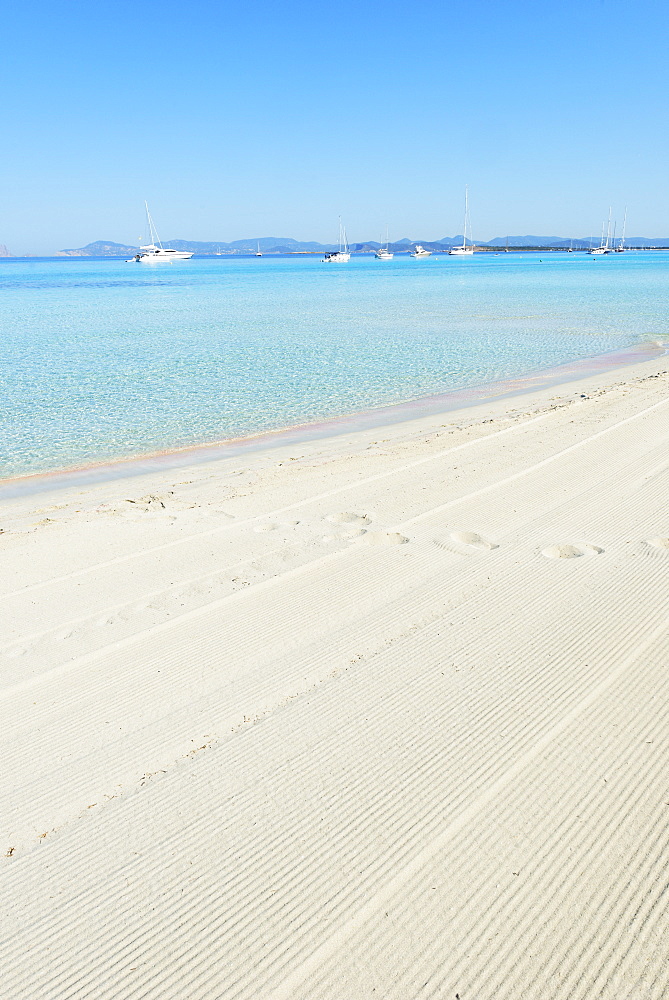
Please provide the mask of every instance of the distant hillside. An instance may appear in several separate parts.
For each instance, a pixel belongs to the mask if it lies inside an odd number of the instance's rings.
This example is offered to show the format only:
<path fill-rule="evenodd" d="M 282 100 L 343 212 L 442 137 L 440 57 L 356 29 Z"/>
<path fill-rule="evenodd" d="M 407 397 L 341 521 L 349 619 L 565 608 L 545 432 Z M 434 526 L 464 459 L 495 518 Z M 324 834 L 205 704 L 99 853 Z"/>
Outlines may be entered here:
<path fill-rule="evenodd" d="M 531 235 L 521 236 L 498 237 L 490 241 L 485 245 L 497 247 L 505 246 L 507 242 L 510 247 L 544 247 L 567 248 L 586 248 L 599 245 L 600 240 L 599 236 L 574 238 L 552 237 L 544 237 Z M 640 237 L 629 237 L 625 236 L 625 244 L 629 247 L 669 247 L 669 238 L 660 238 L 652 239 Z M 620 233 L 615 240 L 616 245 L 620 239 Z"/>
<path fill-rule="evenodd" d="M 335 244 L 323 244 L 316 242 L 302 242 L 286 237 L 258 237 L 230 242 L 201 242 L 182 240 L 163 241 L 163 247 L 192 252 L 196 255 L 228 255 L 256 253 L 258 246 L 263 254 L 298 253 L 322 253 L 336 249 Z M 489 242 L 475 241 L 477 247 L 495 249 L 507 246 L 511 248 L 527 248 L 584 249 L 592 245 L 598 245 L 600 239 L 527 236 L 497 237 Z M 86 257 L 129 257 L 137 253 L 137 247 L 104 240 L 100 240 L 77 249 L 65 249 L 58 252 L 57 256 Z M 390 243 L 389 248 L 396 253 L 409 252 L 417 243 L 434 252 L 446 252 L 450 247 L 463 244 L 462 234 L 434 241 L 401 239 Z M 625 244 L 629 247 L 650 247 L 669 248 L 669 238 L 626 237 Z M 373 252 L 381 245 L 375 241 L 352 243 L 351 249 L 356 252 Z M 8 248 L 0 246 L 0 256 L 9 256 Z"/>
<path fill-rule="evenodd" d="M 97 241 L 84 247 L 76 249 L 65 249 L 57 252 L 56 256 L 70 256 L 83 257 L 87 256 L 106 257 L 125 257 L 133 255 L 137 252 L 137 247 L 129 246 L 108 241 Z"/>
<path fill-rule="evenodd" d="M 8 249 L 4 244 L 0 244 L 0 257 L 7 257 L 11 256 L 11 255 Z"/>
<path fill-rule="evenodd" d="M 201 242 L 176 239 L 162 242 L 164 247 L 206 255 L 218 254 L 255 253 L 259 245 L 262 253 L 316 252 L 321 253 L 336 248 L 331 244 L 322 244 L 315 242 L 300 242 L 291 238 L 271 237 L 261 237 L 230 242 Z M 113 242 L 106 240 L 99 240 L 80 248 L 63 249 L 56 254 L 60 256 L 70 256 L 125 257 L 136 253 L 138 247 Z"/>

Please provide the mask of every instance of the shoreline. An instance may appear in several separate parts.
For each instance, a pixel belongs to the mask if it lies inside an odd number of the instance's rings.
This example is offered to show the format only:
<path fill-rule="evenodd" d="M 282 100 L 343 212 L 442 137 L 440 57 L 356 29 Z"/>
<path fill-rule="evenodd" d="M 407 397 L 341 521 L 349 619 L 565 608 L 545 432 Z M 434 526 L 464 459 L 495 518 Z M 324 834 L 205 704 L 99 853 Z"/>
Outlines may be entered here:
<path fill-rule="evenodd" d="M 436 416 L 501 400 L 508 400 L 606 372 L 620 370 L 669 354 L 669 345 L 653 340 L 612 351 L 493 381 L 330 418 L 240 437 L 189 445 L 114 459 L 105 459 L 84 465 L 48 470 L 0 479 L 0 501 L 55 490 L 141 476 L 151 472 L 183 468 L 292 444 L 301 444 L 371 429 L 386 427 L 425 417 Z"/>
<path fill-rule="evenodd" d="M 499 393 L 475 404 L 340 434 L 188 466 L 185 475 L 157 465 L 143 475 L 25 497 L 3 509 L 0 619 L 0 748 L 6 763 L 0 783 L 0 864 L 7 900 L 0 974 L 13 996 L 120 995 L 236 1000 L 334 1000 L 364 996 L 419 997 L 429 981 L 450 997 L 520 997 L 556 1000 L 556 961 L 584 995 L 610 1000 L 634 996 L 647 976 L 653 1000 L 669 994 L 664 942 L 669 931 L 661 839 L 668 809 L 661 786 L 669 742 L 669 620 L 665 603 L 669 582 L 669 360 L 662 356 L 514 395 Z"/>

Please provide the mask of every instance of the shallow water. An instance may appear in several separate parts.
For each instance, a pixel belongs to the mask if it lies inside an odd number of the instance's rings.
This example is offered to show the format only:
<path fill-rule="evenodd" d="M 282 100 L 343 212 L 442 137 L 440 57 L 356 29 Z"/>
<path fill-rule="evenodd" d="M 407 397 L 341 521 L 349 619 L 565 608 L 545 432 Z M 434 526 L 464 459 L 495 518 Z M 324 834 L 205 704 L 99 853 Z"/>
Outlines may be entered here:
<path fill-rule="evenodd" d="M 13 476 L 244 435 L 368 409 L 533 371 L 669 334 L 669 254 L 644 252 L 595 258 L 582 254 L 480 254 L 468 259 L 434 256 L 417 262 L 404 254 L 384 263 L 369 256 L 353 257 L 348 265 L 325 265 L 313 257 L 218 258 L 149 266 L 114 260 L 65 259 L 0 261 L 1 414 L 2 476 Z"/>

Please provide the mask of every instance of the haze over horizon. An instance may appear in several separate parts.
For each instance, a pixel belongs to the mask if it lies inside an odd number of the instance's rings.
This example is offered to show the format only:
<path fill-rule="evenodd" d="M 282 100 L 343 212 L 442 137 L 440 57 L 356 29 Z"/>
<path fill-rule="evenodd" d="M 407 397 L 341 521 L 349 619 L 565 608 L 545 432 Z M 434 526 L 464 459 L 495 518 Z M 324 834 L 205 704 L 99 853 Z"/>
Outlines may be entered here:
<path fill-rule="evenodd" d="M 3 133 L 10 138 L 0 166 L 6 199 L 0 218 L 0 241 L 14 253 L 46 254 L 103 239 L 135 245 L 144 227 L 143 200 L 148 200 L 161 237 L 204 241 L 250 239 L 249 233 L 286 232 L 299 241 L 335 242 L 340 213 L 352 242 L 379 238 L 389 224 L 391 236 L 436 240 L 461 231 L 464 187 L 469 184 L 474 238 L 485 242 L 505 233 L 598 236 L 610 204 L 620 232 L 625 205 L 628 209 L 627 232 L 660 238 L 669 233 L 664 162 L 667 157 L 666 102 L 653 70 L 665 60 L 669 7 L 659 0 L 633 5 L 617 0 L 584 6 L 571 0 L 536 5 L 525 0 L 427 2 L 411 10 L 393 0 L 372 11 L 345 0 L 334 8 L 292 2 L 237 8 L 196 0 L 187 9 L 173 0 L 151 9 L 121 0 L 113 8 L 73 6 L 42 0 L 21 7 L 4 2 Z"/>

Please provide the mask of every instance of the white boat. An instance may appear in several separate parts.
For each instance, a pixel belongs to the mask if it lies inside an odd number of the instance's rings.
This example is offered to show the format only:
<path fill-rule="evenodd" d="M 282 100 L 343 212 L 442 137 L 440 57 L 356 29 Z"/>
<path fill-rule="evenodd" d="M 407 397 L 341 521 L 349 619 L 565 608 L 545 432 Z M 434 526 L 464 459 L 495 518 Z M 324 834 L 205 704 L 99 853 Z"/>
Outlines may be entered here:
<path fill-rule="evenodd" d="M 619 245 L 615 249 L 617 253 L 625 252 L 625 248 L 624 244 L 625 240 L 626 220 L 626 213 L 627 209 L 625 208 L 623 227 L 622 232 L 622 236 Z"/>
<path fill-rule="evenodd" d="M 410 255 L 411 257 L 416 258 L 422 258 L 427 257 L 431 255 L 431 251 L 424 249 L 422 245 L 416 243 L 414 250 Z"/>
<path fill-rule="evenodd" d="M 465 193 L 465 206 L 463 232 L 463 242 L 461 246 L 457 247 L 452 247 L 449 251 L 449 255 L 468 256 L 472 256 L 474 252 L 471 236 L 471 224 L 469 219 L 468 198 L 468 189 L 466 186 Z M 470 230 L 470 245 L 467 247 L 467 236 L 468 222 Z"/>
<path fill-rule="evenodd" d="M 602 226 L 602 235 L 599 247 L 591 248 L 589 249 L 588 253 L 592 255 L 604 255 L 611 252 L 610 243 L 611 207 L 609 211 L 608 225 L 607 229 L 606 238 L 604 236 L 604 223 Z"/>
<path fill-rule="evenodd" d="M 164 248 L 159 245 L 151 244 L 139 248 L 141 251 L 129 260 L 136 262 L 151 263 L 169 261 L 190 259 L 194 253 L 174 250 L 169 248 Z"/>
<path fill-rule="evenodd" d="M 394 255 L 388 248 L 388 227 L 387 229 L 386 236 L 385 247 L 380 247 L 378 251 L 374 254 L 376 258 L 382 260 L 389 260 L 393 259 Z"/>
<path fill-rule="evenodd" d="M 258 240 L 257 247 L 257 251 L 255 255 L 257 257 L 262 257 L 262 252 L 260 251 L 259 242 Z"/>
<path fill-rule="evenodd" d="M 339 249 L 336 251 L 325 253 L 322 262 L 337 263 L 348 262 L 350 259 L 350 254 L 345 229 L 342 225 L 340 216 L 339 223 Z"/>
<path fill-rule="evenodd" d="M 153 263 L 189 259 L 193 256 L 193 252 L 188 252 L 180 251 L 169 248 L 163 248 L 158 236 L 155 226 L 149 212 L 147 203 L 145 200 L 145 206 L 149 231 L 150 243 L 139 248 L 139 252 L 127 262 L 132 262 Z"/>

